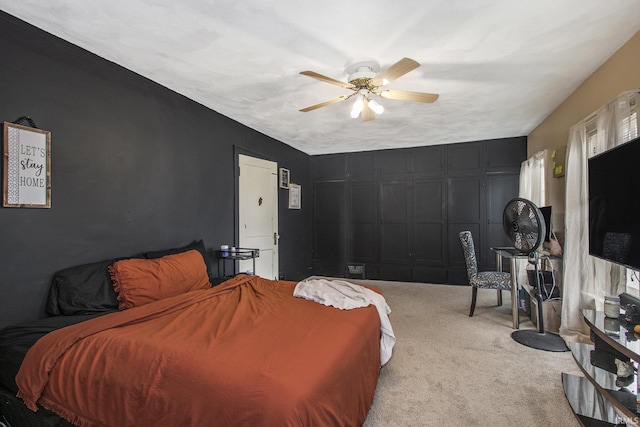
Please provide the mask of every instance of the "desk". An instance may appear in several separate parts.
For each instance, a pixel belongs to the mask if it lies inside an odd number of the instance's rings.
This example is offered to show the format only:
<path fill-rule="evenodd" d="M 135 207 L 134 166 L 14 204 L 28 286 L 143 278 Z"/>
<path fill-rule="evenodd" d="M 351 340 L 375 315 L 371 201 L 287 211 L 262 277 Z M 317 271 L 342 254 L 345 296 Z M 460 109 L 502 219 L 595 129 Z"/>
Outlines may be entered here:
<path fill-rule="evenodd" d="M 520 253 L 513 247 L 491 247 L 490 249 L 496 253 L 496 271 L 503 271 L 503 258 L 508 258 L 510 262 L 511 291 L 513 324 L 513 329 L 519 329 L 519 309 L 518 305 L 519 293 L 519 287 L 517 279 L 516 259 L 528 259 L 528 255 Z"/>
<path fill-rule="evenodd" d="M 513 247 L 491 247 L 490 249 L 496 253 L 496 271 L 503 271 L 503 258 L 506 258 L 510 260 L 511 293 L 512 301 L 513 329 L 519 329 L 519 306 L 518 308 L 519 291 L 521 287 L 517 279 L 517 275 L 516 260 L 529 258 L 528 254 L 521 253 Z M 553 256 L 545 255 L 540 258 L 551 260 L 560 260 L 563 258 L 559 256 Z"/>

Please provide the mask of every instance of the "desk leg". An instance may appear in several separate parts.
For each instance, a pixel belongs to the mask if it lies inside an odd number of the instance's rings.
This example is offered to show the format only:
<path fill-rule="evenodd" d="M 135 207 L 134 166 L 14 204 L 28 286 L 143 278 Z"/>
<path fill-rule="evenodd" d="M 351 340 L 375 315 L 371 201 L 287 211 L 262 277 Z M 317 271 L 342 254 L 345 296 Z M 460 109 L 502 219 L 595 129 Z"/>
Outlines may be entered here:
<path fill-rule="evenodd" d="M 496 253 L 496 271 L 503 271 L 502 268 L 502 257 L 497 251 Z M 498 289 L 497 292 L 497 304 L 498 306 L 502 306 L 502 293 L 500 289 Z"/>
<path fill-rule="evenodd" d="M 513 329 L 519 329 L 519 289 L 517 280 L 516 259 L 515 257 L 512 257 L 510 261 L 511 269 L 510 273 L 511 283 L 512 308 L 513 322 Z"/>

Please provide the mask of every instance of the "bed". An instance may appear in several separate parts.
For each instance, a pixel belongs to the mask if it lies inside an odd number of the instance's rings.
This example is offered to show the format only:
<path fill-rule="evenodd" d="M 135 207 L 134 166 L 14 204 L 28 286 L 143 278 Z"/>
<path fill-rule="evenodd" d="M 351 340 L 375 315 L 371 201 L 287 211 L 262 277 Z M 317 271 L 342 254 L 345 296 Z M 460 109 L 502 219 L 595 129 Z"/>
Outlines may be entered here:
<path fill-rule="evenodd" d="M 41 418 L 34 425 L 123 426 L 158 425 L 187 426 L 241 425 L 254 426 L 357 426 L 363 423 L 373 400 L 381 364 L 381 315 L 373 305 L 353 310 L 342 310 L 292 296 L 296 282 L 266 280 L 257 276 L 239 275 L 211 288 L 210 268 L 198 250 L 182 248 L 170 254 L 155 254 L 157 258 L 111 260 L 93 265 L 93 276 L 87 279 L 87 273 L 54 278 L 47 312 L 57 315 L 29 324 L 0 331 L 0 362 L 9 368 L 0 378 L 4 412 L 10 412 L 14 419 L 32 414 Z M 65 286 L 83 290 L 87 282 L 95 288 L 87 294 L 104 295 L 94 302 L 86 295 L 74 301 Z"/>

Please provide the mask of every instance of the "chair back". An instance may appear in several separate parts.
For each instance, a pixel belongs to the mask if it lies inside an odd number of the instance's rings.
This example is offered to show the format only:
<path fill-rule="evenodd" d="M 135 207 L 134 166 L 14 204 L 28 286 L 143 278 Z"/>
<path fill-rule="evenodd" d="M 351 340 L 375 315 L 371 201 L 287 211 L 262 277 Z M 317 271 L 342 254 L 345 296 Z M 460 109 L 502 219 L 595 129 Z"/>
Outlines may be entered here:
<path fill-rule="evenodd" d="M 464 256 L 467 269 L 468 278 L 470 282 L 474 278 L 475 278 L 478 272 L 477 261 L 476 257 L 474 244 L 471 232 L 469 231 L 463 231 L 459 233 L 459 237 L 461 244 Z"/>

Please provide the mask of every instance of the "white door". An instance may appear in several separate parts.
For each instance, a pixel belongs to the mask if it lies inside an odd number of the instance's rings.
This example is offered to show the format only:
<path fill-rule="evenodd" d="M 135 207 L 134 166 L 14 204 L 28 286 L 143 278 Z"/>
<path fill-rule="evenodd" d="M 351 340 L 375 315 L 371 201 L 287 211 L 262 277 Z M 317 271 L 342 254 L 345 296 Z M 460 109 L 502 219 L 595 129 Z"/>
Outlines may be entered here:
<path fill-rule="evenodd" d="M 253 262 L 249 260 L 239 262 L 239 272 L 245 272 L 249 271 L 264 278 L 277 279 L 279 270 L 278 265 L 278 196 L 277 163 L 243 155 L 239 155 L 239 247 L 244 248 L 254 248 L 259 249 L 260 255 L 255 261 L 255 271 L 253 271 Z"/>

